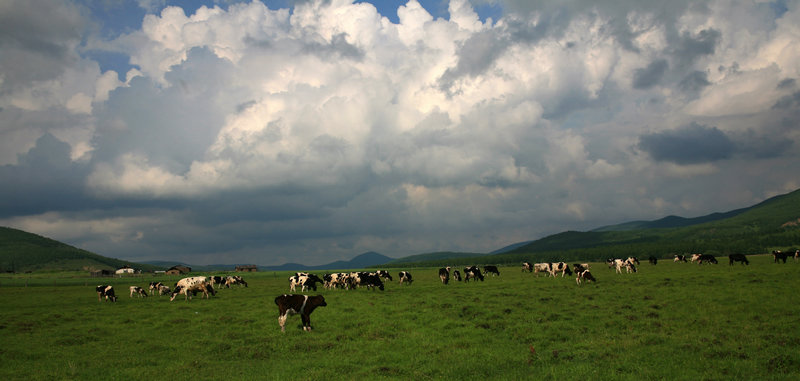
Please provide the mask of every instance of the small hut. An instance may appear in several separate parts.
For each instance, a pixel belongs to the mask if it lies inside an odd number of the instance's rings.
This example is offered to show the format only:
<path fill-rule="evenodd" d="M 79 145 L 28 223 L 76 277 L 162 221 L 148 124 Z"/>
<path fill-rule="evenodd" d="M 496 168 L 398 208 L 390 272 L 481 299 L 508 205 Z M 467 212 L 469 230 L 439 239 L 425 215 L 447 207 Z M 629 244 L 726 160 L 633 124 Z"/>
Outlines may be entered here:
<path fill-rule="evenodd" d="M 257 266 L 255 265 L 238 265 L 235 267 L 235 271 L 240 272 L 257 272 Z"/>
<path fill-rule="evenodd" d="M 187 266 L 177 265 L 166 270 L 166 274 L 169 275 L 178 275 L 185 274 L 191 272 L 191 268 Z"/>

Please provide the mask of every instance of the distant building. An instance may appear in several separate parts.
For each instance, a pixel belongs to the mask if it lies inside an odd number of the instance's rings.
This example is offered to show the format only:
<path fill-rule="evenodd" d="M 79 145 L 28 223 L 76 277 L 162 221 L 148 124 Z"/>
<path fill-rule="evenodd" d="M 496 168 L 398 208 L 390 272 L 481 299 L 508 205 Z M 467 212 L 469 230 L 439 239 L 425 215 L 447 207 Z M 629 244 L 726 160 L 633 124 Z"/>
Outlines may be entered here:
<path fill-rule="evenodd" d="M 235 269 L 235 271 L 240 272 L 257 272 L 257 266 L 255 265 L 237 265 Z"/>
<path fill-rule="evenodd" d="M 115 273 L 118 275 L 127 274 L 135 274 L 136 272 L 136 270 L 128 266 L 124 266 L 121 268 L 117 269 Z"/>
<path fill-rule="evenodd" d="M 178 275 L 185 274 L 191 272 L 191 268 L 187 266 L 177 265 L 166 270 L 166 274 L 169 275 Z"/>
<path fill-rule="evenodd" d="M 114 275 L 114 271 L 105 269 L 102 269 L 98 270 L 94 270 L 89 273 L 93 277 L 110 277 Z"/>

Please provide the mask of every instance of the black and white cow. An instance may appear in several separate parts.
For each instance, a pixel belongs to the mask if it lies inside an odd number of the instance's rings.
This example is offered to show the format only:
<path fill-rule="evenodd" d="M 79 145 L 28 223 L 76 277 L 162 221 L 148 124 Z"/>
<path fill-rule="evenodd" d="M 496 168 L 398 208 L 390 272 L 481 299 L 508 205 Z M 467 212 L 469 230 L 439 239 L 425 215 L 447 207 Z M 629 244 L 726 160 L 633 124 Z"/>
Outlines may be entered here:
<path fill-rule="evenodd" d="M 739 262 L 744 265 L 749 265 L 749 262 L 747 258 L 744 254 L 730 254 L 729 257 L 729 265 L 733 265 L 734 263 L 735 262 Z"/>
<path fill-rule="evenodd" d="M 694 253 L 696 254 L 691 254 L 691 262 L 694 262 L 699 261 L 702 254 L 700 254 Z"/>
<path fill-rule="evenodd" d="M 129 287 L 130 291 L 130 297 L 133 297 L 135 293 L 136 294 L 141 298 L 142 297 L 147 297 L 148 295 L 146 291 L 142 288 L 138 286 L 131 286 Z"/>
<path fill-rule="evenodd" d="M 460 270 L 453 270 L 453 279 L 459 282 L 462 281 L 462 277 L 460 272 L 458 271 Z"/>
<path fill-rule="evenodd" d="M 212 286 L 216 288 L 220 288 L 225 285 L 225 280 L 226 282 L 227 277 L 219 276 L 208 276 L 208 281 Z"/>
<path fill-rule="evenodd" d="M 181 279 L 176 283 L 175 287 L 170 296 L 170 301 L 172 301 L 180 294 L 185 294 L 185 300 L 188 301 L 190 292 L 193 295 L 198 292 L 202 293 L 204 298 L 210 299 L 210 295 L 216 295 L 216 292 L 209 282 L 207 278 L 203 276 L 199 276 L 195 277 L 189 277 Z"/>
<path fill-rule="evenodd" d="M 484 275 L 483 275 L 478 267 L 473 265 L 473 266 L 466 267 L 463 269 L 464 273 L 464 282 L 468 282 L 470 279 L 484 281 Z"/>
<path fill-rule="evenodd" d="M 572 272 L 567 264 L 563 262 L 559 262 L 557 263 L 551 263 L 550 266 L 550 273 L 554 278 L 556 275 L 556 273 L 561 273 L 562 278 L 564 277 L 565 273 L 571 276 Z"/>
<path fill-rule="evenodd" d="M 358 286 L 363 286 L 374 291 L 375 287 L 382 291 L 384 290 L 384 285 L 382 281 L 380 276 L 375 273 L 363 273 L 359 275 L 358 282 Z"/>
<path fill-rule="evenodd" d="M 172 294 L 171 293 L 171 289 L 167 286 L 162 284 L 159 286 L 157 291 L 159 296 Z"/>
<path fill-rule="evenodd" d="M 574 264 L 573 265 L 573 273 L 578 273 L 589 269 L 589 264 L 587 263 L 576 263 Z"/>
<path fill-rule="evenodd" d="M 231 286 L 236 285 L 245 286 L 243 287 L 248 287 L 248 285 L 246 281 L 240 276 L 227 276 L 224 281 L 224 284 L 226 288 L 231 288 Z"/>
<path fill-rule="evenodd" d="M 500 275 L 499 268 L 498 270 L 497 266 L 491 265 L 485 265 L 484 268 L 484 273 L 487 274 L 491 273 L 494 276 L 498 276 Z"/>
<path fill-rule="evenodd" d="M 648 260 L 649 260 L 649 263 L 653 265 L 657 265 L 658 259 L 658 258 L 654 256 L 650 256 Z"/>
<path fill-rule="evenodd" d="M 790 255 L 791 254 L 787 252 L 783 252 L 779 250 L 776 250 L 772 252 L 774 260 L 774 263 L 778 263 L 779 260 L 782 260 L 785 264 L 787 259 Z"/>
<path fill-rule="evenodd" d="M 400 271 L 398 275 L 400 280 L 401 285 L 405 283 L 405 284 L 409 285 L 413 282 L 412 275 L 407 271 Z"/>
<path fill-rule="evenodd" d="M 156 294 L 159 290 L 163 283 L 158 281 L 151 281 L 149 284 L 149 289 L 151 294 Z"/>
<path fill-rule="evenodd" d="M 305 292 L 309 288 L 316 291 L 316 283 L 320 283 L 324 285 L 324 281 L 314 274 L 303 273 L 299 273 L 289 278 L 290 284 L 290 290 L 295 291 L 297 286 L 301 286 L 301 292 Z"/>
<path fill-rule="evenodd" d="M 550 274 L 550 270 L 551 268 L 550 263 L 538 263 L 534 264 L 534 272 L 538 278 L 539 274 L 539 273 L 543 273 Z"/>
<path fill-rule="evenodd" d="M 708 263 L 717 264 L 718 262 L 714 256 L 710 254 L 701 254 L 697 261 L 700 266 L 704 263 Z"/>
<path fill-rule="evenodd" d="M 576 284 L 581 285 L 583 281 L 588 282 L 596 282 L 596 280 L 588 269 L 585 269 L 579 272 L 576 272 L 577 277 L 576 278 Z"/>
<path fill-rule="evenodd" d="M 380 277 L 386 279 L 390 280 L 388 281 L 393 281 L 393 279 L 388 271 L 384 270 L 377 270 L 376 274 Z"/>
<path fill-rule="evenodd" d="M 310 318 L 310 314 L 318 307 L 323 307 L 328 305 L 322 295 L 310 296 L 289 294 L 291 295 L 282 295 L 275 298 L 275 303 L 279 309 L 279 314 L 278 321 L 283 333 L 285 330 L 285 325 L 288 315 L 300 314 L 304 331 L 311 331 Z"/>
<path fill-rule="evenodd" d="M 449 282 L 450 276 L 449 272 L 450 268 L 446 267 L 447 268 L 440 268 L 438 272 L 439 273 L 439 277 L 442 283 L 442 284 L 447 285 Z"/>
<path fill-rule="evenodd" d="M 687 262 L 686 256 L 684 255 L 676 255 L 678 254 L 674 255 L 674 262 Z"/>
<path fill-rule="evenodd" d="M 533 264 L 529 262 L 524 262 L 522 265 L 522 272 L 526 271 L 530 272 L 529 273 L 533 271 Z"/>
<path fill-rule="evenodd" d="M 637 257 L 629 257 L 626 259 L 628 262 L 635 263 L 635 265 L 640 265 L 640 262 Z"/>
<path fill-rule="evenodd" d="M 98 301 L 102 301 L 104 297 L 106 301 L 116 302 L 117 300 L 113 286 L 107 285 L 97 285 L 96 290 L 98 297 Z"/>

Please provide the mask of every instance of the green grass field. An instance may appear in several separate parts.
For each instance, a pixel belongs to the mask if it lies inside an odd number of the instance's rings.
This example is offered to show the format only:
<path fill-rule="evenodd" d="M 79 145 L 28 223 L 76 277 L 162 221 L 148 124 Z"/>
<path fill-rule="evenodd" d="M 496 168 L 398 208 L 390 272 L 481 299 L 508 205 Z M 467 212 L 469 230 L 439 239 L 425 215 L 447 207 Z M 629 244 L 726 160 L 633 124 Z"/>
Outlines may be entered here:
<path fill-rule="evenodd" d="M 539 278 L 516 267 L 501 268 L 501 275 L 482 282 L 440 284 L 435 269 L 410 269 L 416 281 L 410 286 L 388 283 L 385 291 L 318 289 L 329 304 L 310 315 L 314 332 L 301 331 L 299 316 L 290 317 L 285 334 L 280 332 L 274 298 L 289 291 L 286 273 L 264 272 L 244 275 L 249 288 L 222 289 L 210 300 L 201 299 L 168 301 L 168 297 L 129 298 L 128 285 L 146 286 L 153 279 L 172 285 L 178 278 L 150 277 L 102 279 L 64 275 L 0 275 L 0 359 L 0 378 L 14 380 L 89 379 L 118 380 L 259 379 L 454 379 L 655 380 L 800 380 L 800 338 L 798 296 L 800 263 L 774 264 L 769 256 L 751 256 L 751 266 L 728 266 L 727 258 L 718 265 L 681 264 L 663 261 L 655 267 L 643 262 L 637 274 L 616 274 L 603 264 L 592 264 L 598 283 L 578 286 L 573 278 Z M 115 285 L 119 302 L 98 302 L 94 287 L 101 283 Z"/>

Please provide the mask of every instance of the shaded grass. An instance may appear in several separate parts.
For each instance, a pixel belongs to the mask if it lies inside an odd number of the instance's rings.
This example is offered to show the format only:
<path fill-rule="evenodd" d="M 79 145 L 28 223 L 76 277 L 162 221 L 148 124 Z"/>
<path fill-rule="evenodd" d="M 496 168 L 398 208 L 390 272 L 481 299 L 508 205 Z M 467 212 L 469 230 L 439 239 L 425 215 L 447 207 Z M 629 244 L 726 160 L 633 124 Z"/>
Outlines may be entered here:
<path fill-rule="evenodd" d="M 168 301 L 168 297 L 128 298 L 127 285 L 145 285 L 150 279 L 105 279 L 118 289 L 119 303 L 98 302 L 93 287 L 97 280 L 72 280 L 63 286 L 49 286 L 50 278 L 35 287 L 0 286 L 0 336 L 5 344 L 1 349 L 0 377 L 7 379 L 175 379 L 207 378 L 284 379 L 354 379 L 364 377 L 394 379 L 490 378 L 511 379 L 673 379 L 677 380 L 798 379 L 800 335 L 794 327 L 798 310 L 794 291 L 800 285 L 796 273 L 800 264 L 772 264 L 767 257 L 752 257 L 750 267 L 664 263 L 654 266 L 643 264 L 638 274 L 616 274 L 598 263 L 592 266 L 599 283 L 577 286 L 573 278 L 537 278 L 516 268 L 501 268 L 502 277 L 488 277 L 485 282 L 456 283 L 446 286 L 439 283 L 435 269 L 414 269 L 414 285 L 387 284 L 386 291 L 350 290 L 319 290 L 329 304 L 312 313 L 313 332 L 302 332 L 299 317 L 290 317 L 285 334 L 279 331 L 274 297 L 289 291 L 284 273 L 259 273 L 246 276 L 250 288 L 222 289 L 216 298 Z M 15 280 L 0 278 L 2 286 Z"/>

